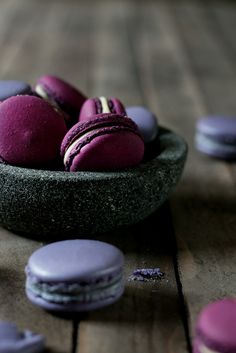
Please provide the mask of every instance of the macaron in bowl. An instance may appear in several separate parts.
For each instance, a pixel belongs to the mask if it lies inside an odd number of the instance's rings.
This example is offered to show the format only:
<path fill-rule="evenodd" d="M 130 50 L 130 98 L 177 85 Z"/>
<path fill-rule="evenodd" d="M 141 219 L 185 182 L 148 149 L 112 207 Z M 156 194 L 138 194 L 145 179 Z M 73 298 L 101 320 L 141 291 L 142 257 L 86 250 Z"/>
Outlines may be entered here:
<path fill-rule="evenodd" d="M 158 134 L 158 122 L 157 118 L 154 113 L 153 113 L 147 108 L 143 106 L 129 106 L 131 107 L 126 107 L 126 112 L 128 117 L 132 119 L 137 125 L 142 136 L 146 144 L 153 142 L 156 138 Z"/>
<path fill-rule="evenodd" d="M 118 170 L 133 167 L 137 165 L 142 161 L 144 154 L 144 143 L 135 123 L 129 118 L 116 114 L 107 114 L 97 114 L 95 119 L 80 122 L 73 126 L 68 132 L 62 141 L 61 154 L 63 158 L 66 171 L 107 171 Z"/>
<path fill-rule="evenodd" d="M 0 80 L 0 102 L 5 100 L 13 96 L 22 95 L 30 95 L 32 94 L 32 90 L 30 85 L 23 81 L 15 80 Z"/>
<path fill-rule="evenodd" d="M 130 225 L 139 222 L 155 211 L 168 197 L 180 179 L 184 166 L 187 154 L 187 146 L 183 138 L 170 130 L 160 127 L 158 136 L 159 148 L 153 152 L 153 158 L 142 162 L 134 167 L 123 170 L 102 172 L 84 171 L 69 173 L 65 171 L 52 171 L 18 167 L 4 164 L 0 164 L 0 224 L 5 227 L 15 232 L 31 235 L 45 239 L 60 235 L 64 237 L 75 236 L 79 237 L 96 233 L 110 231 L 122 226 Z"/>
<path fill-rule="evenodd" d="M 126 116 L 126 112 L 124 106 L 119 99 L 115 98 L 112 98 L 104 97 L 100 97 L 90 98 L 85 101 L 81 109 L 79 117 L 79 122 L 86 121 L 90 119 L 94 119 L 99 114 L 107 114 L 111 115 L 112 114 L 116 114 L 124 116 Z"/>
<path fill-rule="evenodd" d="M 34 89 L 37 95 L 63 110 L 63 111 L 67 113 L 69 119 L 67 122 L 70 127 L 76 121 L 78 116 L 82 105 L 86 99 L 83 93 L 82 93 L 76 88 L 69 83 L 65 81 L 58 77 L 51 75 L 44 75 L 37 80 L 36 84 Z"/>
<path fill-rule="evenodd" d="M 0 160 L 7 164 L 28 168 L 45 168 L 52 169 L 59 158 L 60 154 L 60 145 L 63 138 L 67 131 L 66 125 L 62 115 L 57 112 L 49 103 L 35 96 L 22 95 L 8 98 L 0 104 Z"/>
<path fill-rule="evenodd" d="M 39 249 L 31 255 L 26 268 L 26 293 L 30 301 L 37 305 L 48 310 L 64 312 L 77 312 L 93 310 L 113 303 L 119 299 L 123 293 L 124 289 L 123 269 L 124 261 L 124 257 L 121 251 L 113 245 L 99 241 L 80 239 L 82 240 L 68 240 L 50 244 Z"/>

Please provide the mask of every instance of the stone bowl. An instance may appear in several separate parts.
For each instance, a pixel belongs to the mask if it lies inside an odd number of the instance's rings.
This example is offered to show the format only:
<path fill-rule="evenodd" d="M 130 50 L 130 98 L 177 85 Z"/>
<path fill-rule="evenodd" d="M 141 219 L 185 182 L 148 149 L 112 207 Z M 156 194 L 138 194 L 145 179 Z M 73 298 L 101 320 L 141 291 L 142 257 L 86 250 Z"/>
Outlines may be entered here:
<path fill-rule="evenodd" d="M 117 172 L 79 172 L 71 173 L 60 171 L 51 171 L 23 168 L 0 164 L 0 224 L 4 227 L 15 232 L 43 237 L 48 235 L 69 236 L 77 236 L 108 231 L 121 226 L 134 224 L 148 216 L 156 210 L 168 197 L 179 180 L 184 166 L 187 154 L 187 146 L 182 137 L 164 128 L 160 128 L 159 138 L 151 145 L 151 157 L 147 160 L 137 167 Z"/>

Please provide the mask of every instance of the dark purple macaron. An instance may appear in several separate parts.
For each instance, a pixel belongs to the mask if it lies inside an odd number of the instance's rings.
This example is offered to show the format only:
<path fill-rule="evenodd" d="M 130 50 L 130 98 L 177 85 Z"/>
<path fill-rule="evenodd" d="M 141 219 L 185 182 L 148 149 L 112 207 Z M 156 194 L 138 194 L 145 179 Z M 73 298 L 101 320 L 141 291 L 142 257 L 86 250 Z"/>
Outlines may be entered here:
<path fill-rule="evenodd" d="M 201 312 L 198 319 L 196 329 L 196 336 L 194 342 L 194 353 L 236 353 L 236 300 L 234 299 L 227 298 L 212 303 L 206 306 Z"/>
<path fill-rule="evenodd" d="M 201 152 L 209 155 L 214 157 L 226 160 L 236 160 L 236 118 L 224 116 L 208 116 L 200 119 L 197 124 L 197 128 L 195 140 L 196 148 Z"/>
<path fill-rule="evenodd" d="M 119 99 L 115 98 L 100 97 L 96 97 L 94 98 L 90 98 L 85 101 L 81 109 L 79 117 L 79 122 L 80 122 L 96 118 L 97 114 L 109 114 L 107 115 L 116 114 L 126 116 L 126 112 L 124 106 Z"/>
<path fill-rule="evenodd" d="M 26 281 L 26 293 L 30 301 L 48 310 L 66 312 L 76 312 L 94 310 L 113 303 L 119 299 L 123 293 L 124 289 L 123 272 L 124 258 L 122 252 L 113 245 L 98 241 L 90 240 L 68 240 L 50 244 L 41 248 L 32 254 L 28 262 L 26 269 L 27 280 Z"/>
<path fill-rule="evenodd" d="M 57 112 L 49 103 L 37 97 L 25 95 L 26 96 L 17 96 L 9 98 L 0 104 L 0 160 L 12 165 L 33 168 L 51 168 L 60 156 L 60 148 L 61 142 L 67 131 L 66 125 L 62 115 Z"/>
<path fill-rule="evenodd" d="M 28 95 L 32 94 L 32 90 L 29 84 L 25 83 L 24 81 L 10 80 L 0 80 L 0 101 L 3 101 L 13 96 L 20 95 Z"/>
<path fill-rule="evenodd" d="M 73 172 L 82 170 L 93 171 L 104 171 L 117 170 L 135 166 L 141 162 L 144 154 L 144 143 L 135 123 L 129 118 L 113 114 L 99 114 L 95 119 L 77 123 L 66 135 L 63 140 L 61 148 L 61 155 L 64 161 L 65 169 Z"/>
<path fill-rule="evenodd" d="M 82 105 L 86 99 L 83 93 L 82 93 L 76 88 L 67 82 L 55 76 L 50 75 L 46 75 L 39 78 L 35 86 L 35 93 L 42 98 L 48 100 L 52 104 L 57 106 L 68 114 L 68 119 L 71 118 L 67 123 L 71 125 L 76 121 L 80 111 Z"/>

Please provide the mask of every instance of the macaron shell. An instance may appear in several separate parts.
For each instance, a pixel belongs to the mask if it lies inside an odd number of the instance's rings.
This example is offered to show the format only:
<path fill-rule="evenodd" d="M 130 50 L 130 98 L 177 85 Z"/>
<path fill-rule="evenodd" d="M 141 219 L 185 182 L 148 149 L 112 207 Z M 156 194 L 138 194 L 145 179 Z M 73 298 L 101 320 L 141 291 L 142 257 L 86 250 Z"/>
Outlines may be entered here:
<path fill-rule="evenodd" d="M 40 78 L 37 82 L 37 84 L 41 85 L 50 96 L 55 99 L 62 109 L 65 109 L 67 113 L 78 116 L 82 105 L 86 99 L 83 93 L 82 93 L 70 84 L 67 82 L 55 76 L 45 75 Z"/>
<path fill-rule="evenodd" d="M 223 142 L 227 144 L 236 144 L 236 117 L 222 116 L 208 116 L 200 119 L 197 123 L 197 131 L 202 134 L 206 136 L 210 137 L 216 141 L 221 142 Z"/>
<path fill-rule="evenodd" d="M 32 303 L 50 311 L 63 312 L 84 312 L 98 309 L 112 304 L 116 302 L 122 295 L 124 291 L 124 287 L 123 287 L 112 297 L 108 298 L 94 302 L 82 303 L 74 303 L 60 304 L 49 302 L 45 300 L 40 297 L 36 296 L 31 292 L 27 290 L 26 294 L 28 298 Z"/>
<path fill-rule="evenodd" d="M 30 95 L 32 92 L 30 85 L 24 82 L 25 81 L 7 80 L 0 80 L 0 101 L 3 101 L 13 96 L 20 95 Z"/>
<path fill-rule="evenodd" d="M 97 106 L 96 101 L 100 99 L 101 98 L 97 97 L 95 98 L 91 98 L 85 101 L 81 109 L 78 121 L 80 122 L 96 118 L 96 115 L 101 114 L 102 114 L 102 110 L 101 112 L 97 110 Z M 124 107 L 122 103 L 116 98 L 105 98 L 111 101 L 113 105 L 113 111 L 109 112 L 102 115 L 109 114 L 107 115 L 116 114 L 124 116 L 127 114 Z"/>
<path fill-rule="evenodd" d="M 236 143 L 235 145 L 231 144 L 227 144 L 223 142 L 213 141 L 215 140 L 206 135 L 199 133 L 198 132 L 195 138 L 195 145 L 198 151 L 213 157 L 225 160 L 232 161 L 236 160 Z"/>
<path fill-rule="evenodd" d="M 32 254 L 28 262 L 28 267 L 31 274 L 41 281 L 48 282 L 73 282 L 85 280 L 89 280 L 103 276 L 106 276 L 117 272 L 122 268 L 124 261 L 121 251 L 112 245 L 98 241 L 79 239 L 81 240 L 68 240 L 50 244 L 39 249 Z"/>
<path fill-rule="evenodd" d="M 63 117 L 52 108 L 51 105 L 39 98 L 25 95 L 12 97 L 6 100 L 0 104 L 0 156 L 6 163 L 18 166 L 31 167 L 42 167 L 48 165 L 53 162 L 59 157 L 60 147 L 61 142 L 67 130 Z"/>
<path fill-rule="evenodd" d="M 153 141 L 154 141 L 158 133 L 158 125 L 156 116 L 149 110 L 147 108 L 140 106 L 134 106 L 130 107 L 126 107 L 126 112 L 128 117 L 132 119 L 137 125 L 141 134 L 142 134 L 145 143 L 149 143 Z"/>
<path fill-rule="evenodd" d="M 235 329 L 236 325 L 236 299 L 225 299 L 210 304 L 201 312 L 198 320 L 197 327 L 197 337 L 210 349 L 214 350 L 221 353 L 236 353 L 236 333 Z"/>
<path fill-rule="evenodd" d="M 97 136 L 82 148 L 78 154 L 76 154 L 70 166 L 70 171 L 94 171 L 116 170 L 128 168 L 137 165 L 142 161 L 144 154 L 144 145 L 142 139 L 137 135 L 129 131 L 123 131 L 125 130 L 111 132 L 108 127 L 107 131 L 103 130 L 103 135 Z"/>
<path fill-rule="evenodd" d="M 89 99 L 85 101 L 81 108 L 81 109 L 78 121 L 80 121 L 80 122 L 88 120 L 91 116 L 98 114 L 96 106 L 95 101 L 96 98 L 92 98 L 94 99 Z"/>

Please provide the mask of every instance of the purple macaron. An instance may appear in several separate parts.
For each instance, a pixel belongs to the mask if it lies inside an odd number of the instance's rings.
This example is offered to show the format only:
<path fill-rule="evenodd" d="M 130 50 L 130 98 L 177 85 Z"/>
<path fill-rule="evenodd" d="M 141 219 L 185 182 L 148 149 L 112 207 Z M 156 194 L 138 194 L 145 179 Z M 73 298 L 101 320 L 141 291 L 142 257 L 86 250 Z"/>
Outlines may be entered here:
<path fill-rule="evenodd" d="M 43 336 L 37 334 L 31 333 L 33 332 L 27 330 L 23 332 L 18 331 L 16 325 L 8 322 L 0 321 L 0 353 L 41 353 L 44 349 L 44 340 Z"/>
<path fill-rule="evenodd" d="M 22 95 L 31 95 L 32 93 L 32 91 L 30 85 L 23 81 L 11 80 L 0 80 L 0 101 L 3 101 L 13 96 Z"/>
<path fill-rule="evenodd" d="M 212 303 L 206 306 L 201 312 L 198 319 L 196 329 L 196 336 L 194 342 L 194 353 L 236 353 L 236 299 L 231 299 L 227 298 Z"/>
<path fill-rule="evenodd" d="M 146 107 L 140 106 L 132 106 L 130 107 L 126 107 L 127 116 L 133 120 L 137 125 L 141 134 L 142 134 L 145 143 L 147 144 L 153 141 L 154 141 L 158 134 L 158 122 L 157 118 L 154 113 L 153 113 L 148 109 Z"/>
<path fill-rule="evenodd" d="M 142 161 L 144 154 L 144 143 L 135 123 L 129 118 L 119 115 L 106 113 L 97 115 L 94 119 L 78 123 L 69 130 L 63 140 L 61 148 L 61 155 L 63 159 L 66 171 L 105 171 L 118 170 L 136 166 Z"/>
<path fill-rule="evenodd" d="M 55 76 L 50 75 L 46 75 L 39 78 L 35 86 L 35 93 L 42 98 L 48 100 L 52 104 L 57 106 L 65 112 L 66 112 L 71 121 L 67 121 L 68 124 L 71 125 L 76 121 L 80 111 L 82 105 L 86 99 L 83 93 L 82 93 L 76 88 L 67 82 Z"/>
<path fill-rule="evenodd" d="M 57 112 L 49 103 L 37 97 L 25 95 L 23 96 L 16 96 L 9 98 L 0 104 L 0 160 L 12 165 L 33 168 L 52 168 L 60 156 L 60 146 L 63 138 L 67 131 L 66 125 L 62 115 Z"/>
<path fill-rule="evenodd" d="M 39 249 L 31 255 L 26 268 L 26 293 L 30 301 L 39 306 L 48 310 L 64 312 L 76 312 L 94 310 L 113 303 L 119 299 L 123 293 L 124 289 L 123 272 L 124 258 L 122 252 L 117 248 L 110 244 L 98 241 L 90 240 L 68 240 L 50 244 Z"/>
<path fill-rule="evenodd" d="M 116 114 L 124 116 L 126 116 L 126 112 L 124 107 L 120 100 L 116 98 L 98 97 L 94 97 L 96 98 L 90 98 L 85 101 L 81 109 L 79 117 L 79 122 L 86 121 L 90 119 L 94 119 L 99 114 Z"/>
<path fill-rule="evenodd" d="M 224 116 L 208 116 L 200 119 L 197 124 L 195 141 L 196 147 L 199 151 L 208 155 L 218 158 L 226 160 L 236 160 L 236 118 Z"/>

